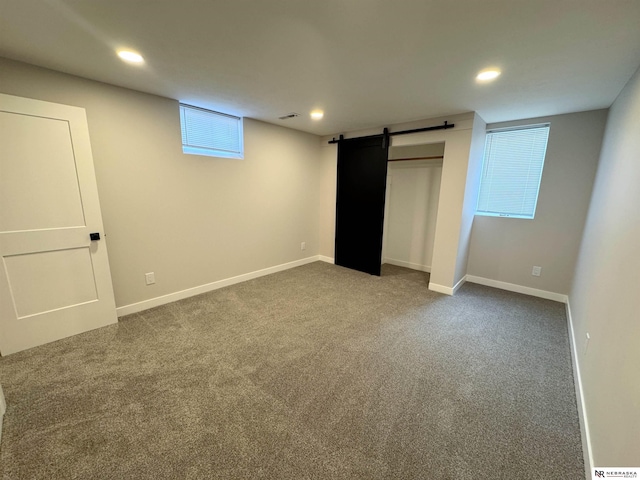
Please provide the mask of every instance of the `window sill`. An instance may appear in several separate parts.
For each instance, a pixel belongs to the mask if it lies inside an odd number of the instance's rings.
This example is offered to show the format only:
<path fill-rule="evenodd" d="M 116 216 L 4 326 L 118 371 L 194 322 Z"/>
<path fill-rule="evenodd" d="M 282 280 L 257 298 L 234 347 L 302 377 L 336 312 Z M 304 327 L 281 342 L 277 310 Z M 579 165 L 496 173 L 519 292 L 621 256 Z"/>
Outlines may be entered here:
<path fill-rule="evenodd" d="M 212 150 L 194 147 L 183 146 L 182 150 L 184 154 L 204 156 L 221 158 L 240 159 L 244 159 L 244 152 L 229 152 L 216 150 Z"/>
<path fill-rule="evenodd" d="M 475 212 L 475 215 L 478 216 L 498 217 L 501 218 L 513 218 L 530 220 L 534 219 L 534 216 L 511 214 L 488 212 Z"/>

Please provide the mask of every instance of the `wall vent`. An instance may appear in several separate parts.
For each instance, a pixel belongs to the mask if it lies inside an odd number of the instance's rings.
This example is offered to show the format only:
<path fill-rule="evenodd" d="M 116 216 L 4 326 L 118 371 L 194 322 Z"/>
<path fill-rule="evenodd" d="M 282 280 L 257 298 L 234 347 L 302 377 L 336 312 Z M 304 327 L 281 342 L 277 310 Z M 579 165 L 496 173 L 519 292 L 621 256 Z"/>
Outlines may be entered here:
<path fill-rule="evenodd" d="M 286 120 L 300 116 L 300 114 L 294 112 L 278 117 L 281 120 Z"/>

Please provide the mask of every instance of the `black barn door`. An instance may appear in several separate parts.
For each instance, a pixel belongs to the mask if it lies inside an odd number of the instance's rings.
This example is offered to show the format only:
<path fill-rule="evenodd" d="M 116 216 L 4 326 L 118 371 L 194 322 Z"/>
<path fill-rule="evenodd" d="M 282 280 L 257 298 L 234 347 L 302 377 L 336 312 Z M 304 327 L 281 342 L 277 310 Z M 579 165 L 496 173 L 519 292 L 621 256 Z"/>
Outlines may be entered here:
<path fill-rule="evenodd" d="M 336 229 L 335 264 L 375 275 L 380 275 L 382 247 L 385 195 L 387 170 L 388 140 L 384 135 L 372 137 L 341 140 L 338 145 Z"/>

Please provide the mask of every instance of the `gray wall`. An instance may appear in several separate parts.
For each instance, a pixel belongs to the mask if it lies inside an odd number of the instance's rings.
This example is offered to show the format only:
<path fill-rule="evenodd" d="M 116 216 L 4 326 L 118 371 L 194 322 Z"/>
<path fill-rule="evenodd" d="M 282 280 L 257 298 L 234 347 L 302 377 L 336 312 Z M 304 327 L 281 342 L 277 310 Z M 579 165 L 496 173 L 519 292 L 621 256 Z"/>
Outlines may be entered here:
<path fill-rule="evenodd" d="M 487 128 L 493 128 L 549 122 L 551 126 L 546 157 L 535 218 L 531 220 L 510 218 L 475 216 L 472 231 L 467 274 L 566 295 L 570 288 L 596 170 L 607 114 L 606 110 L 592 111 L 487 125 Z M 542 266 L 542 275 L 538 278 L 531 275 L 533 265 Z"/>
<path fill-rule="evenodd" d="M 178 105 L 177 101 L 108 85 L 0 58 L 0 92 L 86 108 L 117 307 L 130 304 L 318 254 L 319 230 L 318 213 L 320 160 L 319 137 L 245 118 L 245 160 L 234 160 L 182 154 Z M 154 271 L 157 284 L 145 286 L 144 273 Z M 306 244 L 306 251 L 299 249 L 303 240 Z"/>
<path fill-rule="evenodd" d="M 640 466 L 640 298 L 640 69 L 629 82 L 611 107 L 583 238 L 569 300 L 575 335 L 585 403 L 591 439 L 594 466 Z M 588 332 L 591 338 L 587 347 L 586 338 Z"/>

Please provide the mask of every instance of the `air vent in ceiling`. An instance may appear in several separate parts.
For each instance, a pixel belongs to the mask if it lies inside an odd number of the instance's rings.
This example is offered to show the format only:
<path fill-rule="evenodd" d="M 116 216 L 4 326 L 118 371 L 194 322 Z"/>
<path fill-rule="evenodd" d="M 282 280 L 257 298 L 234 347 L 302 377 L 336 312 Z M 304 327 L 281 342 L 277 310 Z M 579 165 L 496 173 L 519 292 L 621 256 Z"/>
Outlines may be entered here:
<path fill-rule="evenodd" d="M 286 120 L 300 116 L 300 114 L 292 112 L 293 113 L 291 113 L 278 117 L 281 120 Z"/>

